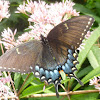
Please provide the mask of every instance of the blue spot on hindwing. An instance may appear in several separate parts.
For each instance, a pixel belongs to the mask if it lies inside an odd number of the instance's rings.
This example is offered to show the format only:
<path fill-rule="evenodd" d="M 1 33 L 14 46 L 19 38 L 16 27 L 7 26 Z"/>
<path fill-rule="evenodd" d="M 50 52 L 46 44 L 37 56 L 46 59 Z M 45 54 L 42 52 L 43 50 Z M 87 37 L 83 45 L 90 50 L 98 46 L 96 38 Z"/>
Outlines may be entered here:
<path fill-rule="evenodd" d="M 51 78 L 54 82 L 56 79 L 55 75 L 51 70 L 50 72 Z"/>
<path fill-rule="evenodd" d="M 70 67 L 74 67 L 73 61 L 72 63 L 71 60 L 70 61 L 68 58 L 67 63 L 69 66 Z"/>
<path fill-rule="evenodd" d="M 36 65 L 35 67 L 35 71 L 38 71 L 39 73 L 39 66 Z"/>
<path fill-rule="evenodd" d="M 42 68 L 40 68 L 39 73 L 40 71 L 40 76 L 41 78 L 44 74 L 45 75 L 44 69 Z"/>
<path fill-rule="evenodd" d="M 73 54 L 73 50 L 69 49 L 68 48 L 68 53 L 72 55 Z"/>
<path fill-rule="evenodd" d="M 56 79 L 59 79 L 60 75 L 58 71 L 56 70 L 54 70 L 54 74 L 56 75 Z"/>
<path fill-rule="evenodd" d="M 73 61 L 74 60 L 76 59 L 72 56 L 74 55 L 68 54 L 68 58 Z"/>
<path fill-rule="evenodd" d="M 65 65 L 67 72 L 66 74 L 72 73 L 71 67 L 66 63 L 65 64 Z"/>
<path fill-rule="evenodd" d="M 47 81 L 50 77 L 50 74 L 48 70 L 45 70 L 45 75 Z"/>

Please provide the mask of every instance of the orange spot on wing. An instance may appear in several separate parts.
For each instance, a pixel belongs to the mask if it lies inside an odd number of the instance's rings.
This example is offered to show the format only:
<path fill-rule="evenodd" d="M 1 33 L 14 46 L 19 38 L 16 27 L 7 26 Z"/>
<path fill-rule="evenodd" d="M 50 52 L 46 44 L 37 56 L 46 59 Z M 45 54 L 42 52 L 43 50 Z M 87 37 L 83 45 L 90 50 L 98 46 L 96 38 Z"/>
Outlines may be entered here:
<path fill-rule="evenodd" d="M 65 75 L 68 76 L 68 74 Z"/>
<path fill-rule="evenodd" d="M 61 79 L 61 77 L 58 78 Z"/>
<path fill-rule="evenodd" d="M 59 73 L 63 72 L 63 70 L 60 70 Z"/>

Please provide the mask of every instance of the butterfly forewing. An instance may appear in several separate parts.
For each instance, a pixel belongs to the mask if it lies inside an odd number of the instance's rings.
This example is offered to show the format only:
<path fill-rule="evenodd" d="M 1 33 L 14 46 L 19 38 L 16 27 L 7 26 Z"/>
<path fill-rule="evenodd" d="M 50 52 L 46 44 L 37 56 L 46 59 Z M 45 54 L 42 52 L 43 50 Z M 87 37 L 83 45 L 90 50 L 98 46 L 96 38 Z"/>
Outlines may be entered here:
<path fill-rule="evenodd" d="M 4 54 L 0 57 L 0 70 L 3 71 L 19 72 L 23 73 L 27 73 L 33 71 L 34 71 L 35 66 L 38 65 L 41 67 L 45 68 L 46 69 L 53 69 L 57 66 L 57 62 L 54 59 L 51 52 L 50 51 L 48 47 L 48 45 L 41 43 L 43 41 L 38 41 L 32 40 L 32 41 L 25 43 L 22 44 L 18 46 L 13 48 L 14 49 L 9 50 Z"/>
<path fill-rule="evenodd" d="M 53 45 L 55 42 L 55 45 L 58 41 L 59 45 L 63 45 L 68 47 L 69 48 L 73 47 L 73 48 L 77 49 L 82 42 L 83 39 L 87 32 L 88 30 L 89 32 L 89 30 L 92 25 L 94 21 L 94 19 L 92 17 L 88 16 L 80 16 L 72 18 L 71 19 L 62 23 L 58 25 L 52 30 L 50 32 L 47 37 L 50 42 L 53 42 Z"/>
<path fill-rule="evenodd" d="M 22 44 L 16 47 L 15 47 L 12 49 L 8 51 L 0 57 L 0 70 L 3 71 L 19 72 L 26 73 L 31 72 L 30 66 L 32 66 L 34 70 L 34 66 L 36 65 L 36 62 L 40 62 L 41 61 L 42 49 L 43 48 L 41 42 L 42 41 L 38 41 L 32 40 L 32 41 L 25 43 Z"/>
<path fill-rule="evenodd" d="M 56 56 L 56 58 L 59 64 L 59 61 L 62 65 L 66 60 L 68 52 L 67 54 L 68 47 L 69 48 L 73 50 L 73 51 L 78 48 L 84 38 L 84 37 L 89 30 L 92 25 L 94 21 L 94 19 L 92 17 L 88 16 L 80 16 L 72 18 L 71 19 L 64 22 L 58 25 L 53 29 L 50 32 L 47 37 L 48 40 L 50 45 L 53 50 L 53 51 Z"/>

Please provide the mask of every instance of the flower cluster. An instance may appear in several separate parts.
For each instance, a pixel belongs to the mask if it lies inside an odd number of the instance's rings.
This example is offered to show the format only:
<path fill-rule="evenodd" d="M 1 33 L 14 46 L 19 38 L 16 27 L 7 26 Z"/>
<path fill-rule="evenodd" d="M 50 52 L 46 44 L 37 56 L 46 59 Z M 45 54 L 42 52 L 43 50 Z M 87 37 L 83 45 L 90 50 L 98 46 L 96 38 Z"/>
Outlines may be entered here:
<path fill-rule="evenodd" d="M 61 2 L 59 3 L 57 2 L 53 4 L 54 3 L 49 4 L 45 4 L 47 3 L 43 1 L 39 2 L 41 1 L 35 2 L 37 1 L 32 2 L 32 0 L 28 1 L 30 0 L 27 0 L 27 4 L 26 5 L 24 1 L 22 6 L 21 4 L 17 9 L 19 10 L 15 12 L 18 13 L 23 13 L 29 16 L 28 20 L 31 24 L 33 22 L 35 23 L 33 27 L 32 28 L 30 24 L 29 28 L 33 30 L 30 33 L 30 34 L 33 33 L 32 36 L 32 37 L 36 39 L 40 39 L 40 35 L 42 34 L 43 36 L 47 36 L 47 35 L 53 27 L 62 22 L 68 19 L 72 16 L 78 16 L 79 14 L 80 13 L 75 11 L 77 10 L 73 9 L 73 7 L 75 4 L 69 0 L 64 1 L 66 2 Z"/>
<path fill-rule="evenodd" d="M 96 77 L 94 75 L 94 79 L 90 79 L 90 84 L 88 85 L 94 85 L 96 89 L 100 90 L 100 76 Z"/>
<path fill-rule="evenodd" d="M 14 96 L 14 94 L 11 90 L 10 87 L 7 86 L 6 83 L 11 81 L 10 77 L 9 76 L 7 77 L 3 77 L 1 71 L 0 74 L 0 97 L 5 97 L 6 98 L 8 96 Z"/>
<path fill-rule="evenodd" d="M 3 18 L 9 18 L 10 15 L 8 10 L 9 6 L 9 1 L 1 0 L 0 1 L 0 22 L 1 22 Z"/>
<path fill-rule="evenodd" d="M 16 41 L 14 38 L 16 31 L 13 33 L 8 27 L 7 31 L 6 28 L 2 33 L 2 43 L 5 45 L 6 49 L 9 49 L 13 47 L 14 46 L 15 46 L 20 43 L 23 42 L 29 41 L 31 39 L 38 39 L 39 41 L 41 34 L 46 37 L 48 33 L 49 33 L 52 28 L 53 28 L 58 24 L 70 18 L 72 17 L 70 16 L 78 16 L 79 14 L 80 13 L 75 11 L 77 10 L 73 9 L 74 3 L 69 0 L 67 0 L 64 2 L 59 2 L 61 3 L 55 2 L 57 3 L 46 4 L 46 2 L 42 1 L 37 1 L 39 2 L 35 1 L 34 2 L 31 0 L 27 0 L 27 4 L 26 2 L 22 2 L 24 3 L 18 7 L 16 13 L 23 13 L 27 15 L 29 17 L 28 20 L 30 24 L 31 25 L 27 28 L 31 29 L 31 31 L 23 33 L 21 36 L 20 35 Z M 33 24 L 34 22 L 34 26 Z"/>
<path fill-rule="evenodd" d="M 2 45 L 4 45 L 6 49 L 10 49 L 17 45 L 17 41 L 16 43 L 14 35 L 15 37 L 17 31 L 16 29 L 13 33 L 12 31 L 9 27 L 7 30 L 5 28 L 1 35 L 2 37 L 2 41 L 0 42 L 4 44 Z"/>

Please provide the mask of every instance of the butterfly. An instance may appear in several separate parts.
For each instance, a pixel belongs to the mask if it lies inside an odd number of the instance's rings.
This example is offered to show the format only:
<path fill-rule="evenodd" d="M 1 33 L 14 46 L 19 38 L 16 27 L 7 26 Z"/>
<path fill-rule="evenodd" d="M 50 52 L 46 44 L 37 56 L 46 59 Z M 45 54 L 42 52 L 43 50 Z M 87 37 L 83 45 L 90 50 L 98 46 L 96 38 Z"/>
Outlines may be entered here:
<path fill-rule="evenodd" d="M 58 89 L 58 85 L 61 84 L 61 80 L 62 80 L 60 72 L 63 71 L 67 76 L 71 78 L 73 77 L 82 85 L 83 85 L 81 81 L 75 76 L 74 72 L 77 70 L 76 65 L 78 63 L 77 59 L 78 55 L 76 52 L 77 49 L 80 45 L 81 44 L 84 37 L 89 30 L 92 25 L 94 21 L 94 18 L 86 15 L 82 15 L 84 16 L 80 16 L 74 17 L 70 19 L 59 24 L 52 29 L 47 36 L 48 37 L 43 37 L 45 36 L 41 35 L 41 40 L 32 40 L 28 42 L 24 43 L 21 44 L 4 53 L 0 58 L 0 70 L 3 71 L 17 72 L 24 73 L 28 73 L 33 72 L 36 77 L 40 78 L 41 81 L 45 81 L 49 84 L 54 83 L 57 97 L 59 96 Z"/>

